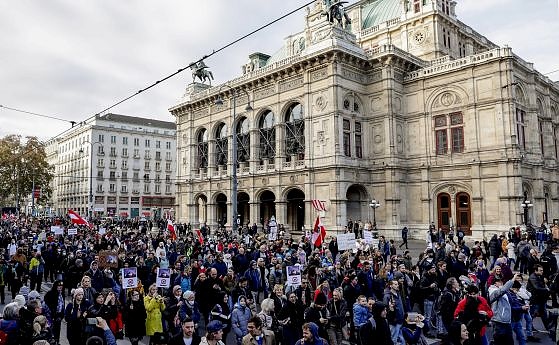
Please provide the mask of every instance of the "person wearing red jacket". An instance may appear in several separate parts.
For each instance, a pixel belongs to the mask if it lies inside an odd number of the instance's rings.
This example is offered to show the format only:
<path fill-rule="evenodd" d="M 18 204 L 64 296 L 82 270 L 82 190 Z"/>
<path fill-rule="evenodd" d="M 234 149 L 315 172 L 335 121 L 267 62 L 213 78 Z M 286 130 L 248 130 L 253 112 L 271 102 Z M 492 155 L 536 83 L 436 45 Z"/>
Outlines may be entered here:
<path fill-rule="evenodd" d="M 485 298 L 478 295 L 479 291 L 478 287 L 474 285 L 470 285 L 466 287 L 467 295 L 459 302 L 454 313 L 454 317 L 466 324 L 470 337 L 470 345 L 475 345 L 488 344 L 485 334 L 487 325 L 493 316 L 493 311 Z"/>

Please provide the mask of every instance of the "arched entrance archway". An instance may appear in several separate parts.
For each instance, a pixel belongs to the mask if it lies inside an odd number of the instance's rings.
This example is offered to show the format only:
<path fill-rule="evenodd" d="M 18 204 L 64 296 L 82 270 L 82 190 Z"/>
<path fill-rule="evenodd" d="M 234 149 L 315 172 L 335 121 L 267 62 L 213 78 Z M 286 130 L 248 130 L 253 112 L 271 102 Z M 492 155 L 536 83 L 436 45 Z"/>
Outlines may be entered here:
<path fill-rule="evenodd" d="M 287 194 L 286 198 L 287 206 L 287 220 L 286 222 L 289 226 L 290 231 L 301 231 L 304 224 L 305 216 L 305 206 L 304 202 L 305 196 L 304 192 L 299 189 L 295 188 L 290 190 Z"/>
<path fill-rule="evenodd" d="M 450 227 L 451 217 L 451 199 L 449 193 L 441 193 L 437 195 L 437 202 L 438 228 L 439 228 L 445 231 L 448 231 Z"/>
<path fill-rule="evenodd" d="M 471 235 L 471 206 L 470 197 L 466 192 L 461 192 L 456 195 L 456 225 L 463 230 L 466 235 Z"/>
<path fill-rule="evenodd" d="M 197 197 L 196 201 L 196 205 L 194 218 L 195 220 L 195 224 L 199 225 L 203 223 L 207 222 L 207 198 L 205 195 L 201 195 Z"/>
<path fill-rule="evenodd" d="M 264 191 L 260 196 L 260 223 L 263 224 L 269 220 L 272 215 L 276 216 L 275 201 L 275 196 L 273 192 L 269 191 Z"/>
<path fill-rule="evenodd" d="M 226 224 L 228 219 L 227 208 L 227 196 L 221 193 L 216 196 L 216 219 L 217 223 L 221 225 L 225 225 Z"/>
<path fill-rule="evenodd" d="M 351 220 L 356 221 L 365 219 L 366 214 L 367 210 L 364 210 L 363 207 L 368 207 L 367 194 L 363 186 L 359 185 L 353 185 L 348 188 L 346 193 L 347 205 L 347 221 Z"/>
<path fill-rule="evenodd" d="M 237 198 L 237 202 L 238 206 L 237 207 L 238 214 L 240 215 L 240 224 L 243 225 L 250 221 L 250 209 L 249 204 L 250 198 L 248 194 L 244 192 L 239 192 Z"/>

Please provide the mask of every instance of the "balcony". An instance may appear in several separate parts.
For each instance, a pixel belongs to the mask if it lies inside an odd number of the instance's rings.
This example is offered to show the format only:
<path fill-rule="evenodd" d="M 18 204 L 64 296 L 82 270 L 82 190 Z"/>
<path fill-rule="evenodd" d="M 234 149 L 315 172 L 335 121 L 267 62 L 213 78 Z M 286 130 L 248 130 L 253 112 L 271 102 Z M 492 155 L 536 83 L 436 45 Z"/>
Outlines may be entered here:
<path fill-rule="evenodd" d="M 98 176 L 95 178 L 99 181 L 104 181 L 104 177 L 100 176 Z"/>
<path fill-rule="evenodd" d="M 117 166 L 115 165 L 109 165 L 109 169 L 117 169 Z"/>
<path fill-rule="evenodd" d="M 105 155 L 104 151 L 100 151 L 102 152 L 97 152 L 97 156 L 104 156 Z"/>
<path fill-rule="evenodd" d="M 138 155 L 134 155 L 133 158 L 136 159 L 140 159 L 140 156 Z"/>
<path fill-rule="evenodd" d="M 132 193 L 132 194 L 137 195 L 141 193 L 137 190 L 133 190 Z"/>
<path fill-rule="evenodd" d="M 145 155 L 144 158 L 145 160 L 149 160 L 152 158 L 148 155 Z"/>

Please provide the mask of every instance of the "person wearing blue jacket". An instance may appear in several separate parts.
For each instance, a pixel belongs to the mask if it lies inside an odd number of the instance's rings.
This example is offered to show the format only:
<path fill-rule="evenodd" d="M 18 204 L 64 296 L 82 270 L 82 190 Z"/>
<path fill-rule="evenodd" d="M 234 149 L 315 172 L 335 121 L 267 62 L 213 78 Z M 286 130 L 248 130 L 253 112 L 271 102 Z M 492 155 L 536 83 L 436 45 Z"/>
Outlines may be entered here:
<path fill-rule="evenodd" d="M 371 317 L 371 313 L 369 309 L 366 296 L 360 295 L 357 299 L 356 303 L 353 306 L 353 318 L 354 328 L 357 329 L 367 322 L 367 320 Z"/>
<path fill-rule="evenodd" d="M 252 315 L 250 308 L 247 305 L 247 298 L 244 296 L 240 296 L 237 303 L 235 305 L 233 311 L 231 315 L 231 325 L 236 337 L 237 345 L 240 345 L 244 336 L 248 333 L 248 322 Z"/>

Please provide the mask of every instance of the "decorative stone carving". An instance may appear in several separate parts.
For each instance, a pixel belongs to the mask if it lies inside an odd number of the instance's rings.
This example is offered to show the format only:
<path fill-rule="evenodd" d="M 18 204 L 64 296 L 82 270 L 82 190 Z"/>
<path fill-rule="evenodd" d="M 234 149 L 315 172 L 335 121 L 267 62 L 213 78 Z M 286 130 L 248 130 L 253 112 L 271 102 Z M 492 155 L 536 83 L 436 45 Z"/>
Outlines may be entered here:
<path fill-rule="evenodd" d="M 263 178 L 262 180 L 262 184 L 263 186 L 267 186 L 269 182 L 269 179 L 267 178 Z"/>
<path fill-rule="evenodd" d="M 374 97 L 371 101 L 371 108 L 373 112 L 377 112 L 381 110 L 382 104 L 382 99 L 379 97 Z"/>
<path fill-rule="evenodd" d="M 321 94 L 317 94 L 313 95 L 314 102 L 313 103 L 313 107 L 315 112 L 320 112 L 324 111 L 328 104 L 328 101 L 325 94 L 323 93 L 319 93 Z"/>
<path fill-rule="evenodd" d="M 433 102 L 432 108 L 434 109 L 439 108 L 443 108 L 456 106 L 462 104 L 462 99 L 459 95 L 459 94 L 453 91 L 443 91 L 437 96 Z"/>
<path fill-rule="evenodd" d="M 396 97 L 395 96 L 393 104 L 395 112 L 400 112 L 402 109 L 402 102 L 400 97 Z"/>
<path fill-rule="evenodd" d="M 255 100 L 259 100 L 273 95 L 275 94 L 275 85 L 270 85 L 272 86 L 267 86 L 256 90 L 254 93 L 254 98 Z"/>
<path fill-rule="evenodd" d="M 328 71 L 327 67 L 323 67 L 323 68 L 318 69 L 310 72 L 310 78 L 311 82 L 312 82 L 324 79 L 328 76 Z"/>
<path fill-rule="evenodd" d="M 404 150 L 403 132 L 403 128 L 401 124 L 397 124 L 396 127 L 396 146 L 398 154 L 402 154 Z"/>
<path fill-rule="evenodd" d="M 320 145 L 324 145 L 325 143 L 325 135 L 324 131 L 318 131 L 317 134 L 317 140 Z"/>
<path fill-rule="evenodd" d="M 304 83 L 303 77 L 297 77 L 290 79 L 286 80 L 279 83 L 278 91 L 281 92 L 289 91 L 290 90 L 295 89 L 302 86 Z"/>
<path fill-rule="evenodd" d="M 342 76 L 350 80 L 352 80 L 359 83 L 366 83 L 369 81 L 368 80 L 367 76 L 356 70 L 351 69 L 347 68 L 343 67 L 345 68 L 342 68 Z"/>

